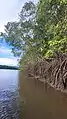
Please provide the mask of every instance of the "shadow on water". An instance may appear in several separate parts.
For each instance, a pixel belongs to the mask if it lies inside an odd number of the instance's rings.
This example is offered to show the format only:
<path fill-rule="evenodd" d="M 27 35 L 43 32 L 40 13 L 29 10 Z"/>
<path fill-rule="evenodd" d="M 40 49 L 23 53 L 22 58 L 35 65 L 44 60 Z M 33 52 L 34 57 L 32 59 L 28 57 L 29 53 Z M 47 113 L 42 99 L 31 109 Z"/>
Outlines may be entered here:
<path fill-rule="evenodd" d="M 24 118 L 22 119 L 67 119 L 67 94 L 62 93 L 59 91 L 57 91 L 49 86 L 48 84 L 45 84 L 39 81 L 34 81 L 33 78 L 29 78 L 25 76 L 27 75 L 20 73 L 20 93 L 21 99 L 22 97 L 25 101 L 24 113 L 22 113 L 23 112 L 22 110 L 23 106 L 21 106 L 21 117 L 20 118 L 20 119 Z"/>

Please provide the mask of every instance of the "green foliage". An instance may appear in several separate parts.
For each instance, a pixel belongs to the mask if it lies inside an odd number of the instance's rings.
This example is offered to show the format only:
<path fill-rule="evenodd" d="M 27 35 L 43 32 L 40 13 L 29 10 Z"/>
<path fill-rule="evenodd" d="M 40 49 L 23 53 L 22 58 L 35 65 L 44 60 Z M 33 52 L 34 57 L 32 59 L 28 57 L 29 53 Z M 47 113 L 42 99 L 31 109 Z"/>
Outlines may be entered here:
<path fill-rule="evenodd" d="M 33 63 L 39 60 L 44 58 L 45 57 L 52 57 L 56 51 L 64 53 L 65 52 L 67 52 L 67 0 L 39 0 L 38 5 L 34 5 L 34 3 L 30 2 L 26 2 L 22 8 L 20 13 L 19 16 L 19 21 L 17 22 L 8 22 L 6 26 L 5 27 L 6 34 L 5 38 L 7 42 L 8 42 L 13 46 L 12 50 L 15 56 L 18 55 L 22 56 L 21 57 L 20 64 L 25 65 L 23 64 Z"/>
<path fill-rule="evenodd" d="M 5 28 L 6 34 L 5 38 L 8 43 L 13 46 L 12 50 L 15 56 L 23 54 L 22 52 L 25 52 L 29 46 L 32 46 L 32 40 L 33 34 L 33 30 L 35 19 L 35 13 L 36 9 L 35 5 L 31 2 L 27 3 L 26 2 L 24 6 L 23 6 L 19 15 L 19 21 L 17 22 L 8 22 L 6 26 L 5 24 Z"/>
<path fill-rule="evenodd" d="M 48 50 L 45 55 L 46 58 L 52 57 L 53 55 L 53 51 L 52 50 Z"/>
<path fill-rule="evenodd" d="M 43 48 L 42 47 L 43 51 L 41 52 L 45 52 L 43 54 L 45 57 L 48 56 L 46 57 L 50 56 L 48 57 L 52 56 L 52 53 L 53 55 L 55 51 L 66 52 L 67 50 L 66 51 L 67 47 L 67 2 L 66 0 L 62 1 L 64 0 L 40 0 L 38 5 L 37 18 L 37 29 L 35 31 L 36 37 L 40 39 L 40 48 L 42 44 Z M 44 45 L 46 46 L 44 49 Z M 45 50 L 46 48 L 46 52 Z"/>

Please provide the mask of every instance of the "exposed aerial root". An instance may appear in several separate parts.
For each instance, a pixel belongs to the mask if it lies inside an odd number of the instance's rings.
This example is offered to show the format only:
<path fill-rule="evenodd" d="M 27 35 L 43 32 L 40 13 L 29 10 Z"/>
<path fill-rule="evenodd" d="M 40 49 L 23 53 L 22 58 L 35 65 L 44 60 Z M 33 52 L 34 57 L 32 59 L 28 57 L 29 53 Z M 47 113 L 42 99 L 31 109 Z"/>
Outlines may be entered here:
<path fill-rule="evenodd" d="M 37 77 L 40 77 L 38 79 L 41 78 L 39 79 L 44 79 L 46 82 L 51 83 L 53 83 L 51 84 L 55 86 L 54 87 L 59 89 L 62 90 L 67 88 L 67 54 L 62 54 L 64 55 L 61 55 L 57 58 L 55 58 L 51 60 L 50 59 L 48 60 L 44 59 L 43 61 L 39 62 L 38 62 L 33 66 L 33 70 L 32 67 L 32 65 L 27 66 L 29 67 L 29 73 L 30 75 L 33 74 L 34 78 Z M 37 78 L 36 79 L 37 80 Z"/>

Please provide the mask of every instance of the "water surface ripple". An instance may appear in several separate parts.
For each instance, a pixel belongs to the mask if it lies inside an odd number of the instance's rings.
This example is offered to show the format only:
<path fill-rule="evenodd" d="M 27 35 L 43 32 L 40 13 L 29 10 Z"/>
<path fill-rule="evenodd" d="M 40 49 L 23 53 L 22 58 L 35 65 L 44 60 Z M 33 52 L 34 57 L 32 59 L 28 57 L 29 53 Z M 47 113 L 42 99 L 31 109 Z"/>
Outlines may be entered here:
<path fill-rule="evenodd" d="M 1 75 L 1 77 L 0 82 L 1 82 L 0 85 L 0 119 L 19 119 L 19 99 L 18 84 L 18 79 L 17 75 L 18 77 L 17 73 L 19 73 L 15 71 L 11 71 L 7 70 L 5 74 L 5 72 L 6 71 L 1 70 L 1 73 L 2 73 L 4 74 L 2 77 L 2 74 Z M 13 77 L 14 75 L 14 79 Z"/>

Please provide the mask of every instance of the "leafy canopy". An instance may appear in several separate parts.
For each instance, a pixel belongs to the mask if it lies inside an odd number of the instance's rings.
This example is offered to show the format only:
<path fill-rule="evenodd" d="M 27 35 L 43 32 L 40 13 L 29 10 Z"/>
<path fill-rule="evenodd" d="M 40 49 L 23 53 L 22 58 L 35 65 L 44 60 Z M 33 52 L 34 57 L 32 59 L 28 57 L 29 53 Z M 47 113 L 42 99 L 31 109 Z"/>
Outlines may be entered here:
<path fill-rule="evenodd" d="M 53 57 L 55 52 L 67 52 L 67 0 L 39 0 L 38 4 L 36 5 L 32 2 L 26 2 L 22 8 L 20 13 L 19 16 L 19 21 L 13 22 L 8 22 L 5 28 L 6 33 L 5 38 L 8 43 L 13 46 L 12 50 L 15 56 L 19 55 L 21 58 L 20 62 L 21 64 L 25 64 L 31 62 L 35 62 L 39 60 L 44 58 L 45 57 Z"/>

